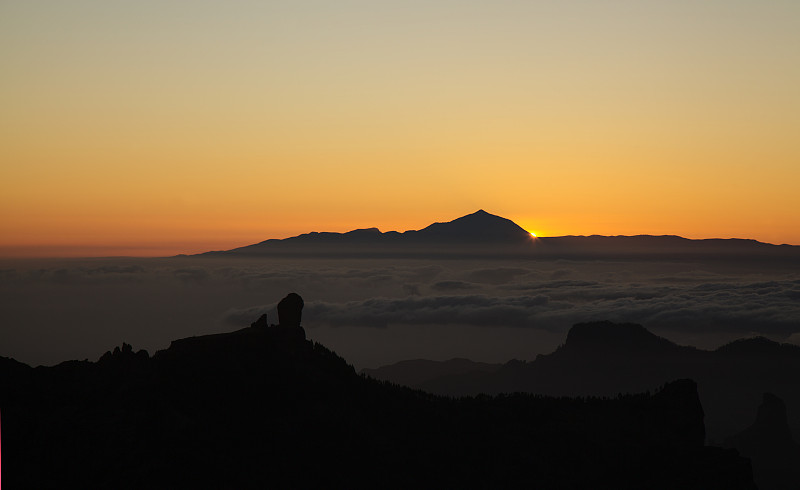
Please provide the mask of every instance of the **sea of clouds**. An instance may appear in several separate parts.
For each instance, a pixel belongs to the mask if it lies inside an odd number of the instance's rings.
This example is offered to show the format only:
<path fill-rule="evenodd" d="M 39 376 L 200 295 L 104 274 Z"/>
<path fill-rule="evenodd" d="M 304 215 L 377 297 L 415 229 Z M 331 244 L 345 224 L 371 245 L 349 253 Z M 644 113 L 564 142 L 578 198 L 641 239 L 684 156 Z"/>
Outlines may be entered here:
<path fill-rule="evenodd" d="M 573 323 L 596 320 L 636 322 L 678 343 L 714 348 L 733 339 L 761 334 L 778 341 L 800 342 L 800 271 L 784 267 L 716 262 L 559 260 L 412 260 L 175 258 L 171 259 L 99 259 L 4 261 L 0 264 L 0 354 L 31 364 L 51 364 L 70 359 L 94 359 L 124 341 L 153 352 L 177 338 L 233 330 L 247 326 L 265 312 L 271 323 L 277 323 L 275 305 L 287 292 L 298 292 L 305 300 L 303 323 L 309 337 L 328 345 L 358 367 L 371 367 L 403 359 L 467 357 L 497 363 L 513 358 L 529 359 L 555 349 Z"/>

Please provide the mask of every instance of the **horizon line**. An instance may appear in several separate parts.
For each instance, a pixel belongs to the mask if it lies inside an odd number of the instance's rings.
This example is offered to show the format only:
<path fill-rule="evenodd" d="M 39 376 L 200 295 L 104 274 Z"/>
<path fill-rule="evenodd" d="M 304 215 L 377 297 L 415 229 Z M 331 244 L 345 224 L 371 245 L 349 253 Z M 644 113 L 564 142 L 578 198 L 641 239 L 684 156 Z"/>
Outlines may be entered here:
<path fill-rule="evenodd" d="M 220 248 L 205 241 L 209 245 L 203 246 L 204 240 L 178 244 L 173 243 L 113 244 L 46 244 L 0 245 L 0 260 L 45 259 L 76 259 L 171 258 L 179 256 L 189 256 L 211 252 L 221 252 L 272 241 L 280 241 L 300 236 L 318 233 L 344 234 L 352 231 L 368 229 L 377 229 L 375 226 L 365 228 L 355 228 L 344 232 L 330 231 L 314 231 L 278 238 L 269 238 L 249 243 L 224 245 Z M 606 237 L 610 238 L 661 237 L 671 237 L 694 241 L 726 240 L 737 241 L 746 241 L 780 247 L 798 247 L 800 244 L 767 242 L 752 238 L 732 237 L 711 237 L 697 238 L 673 234 L 599 234 L 535 235 L 526 229 L 533 239 Z M 378 230 L 382 234 L 391 232 L 404 233 L 391 230 L 385 232 Z M 101 251 L 108 251 L 107 255 Z"/>

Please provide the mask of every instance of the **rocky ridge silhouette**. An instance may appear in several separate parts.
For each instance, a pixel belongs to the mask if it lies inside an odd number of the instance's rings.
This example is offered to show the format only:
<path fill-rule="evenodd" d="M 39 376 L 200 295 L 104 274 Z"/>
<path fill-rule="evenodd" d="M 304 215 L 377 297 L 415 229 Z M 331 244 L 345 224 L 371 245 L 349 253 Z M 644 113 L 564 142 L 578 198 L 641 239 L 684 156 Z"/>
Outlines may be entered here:
<path fill-rule="evenodd" d="M 754 489 L 749 462 L 734 451 L 704 446 L 703 412 L 693 380 L 671 381 L 655 394 L 622 395 L 611 398 L 555 398 L 518 394 L 457 399 L 441 397 L 360 376 L 341 358 L 320 344 L 308 341 L 299 323 L 270 325 L 265 316 L 240 331 L 178 340 L 152 356 L 124 344 L 95 362 L 70 361 L 51 367 L 31 368 L 9 359 L 0 359 L 0 409 L 3 421 L 4 481 L 11 488 L 286 488 L 347 487 L 420 488 L 445 487 L 490 488 L 526 485 L 544 488 L 639 488 Z"/>
<path fill-rule="evenodd" d="M 752 454 L 757 462 L 756 481 L 763 490 L 795 488 L 795 468 L 800 462 L 793 460 L 794 446 L 778 443 L 775 434 L 792 439 L 791 427 L 800 428 L 800 386 L 797 381 L 800 370 L 800 346 L 781 344 L 762 337 L 737 340 L 712 351 L 677 345 L 650 332 L 641 325 L 606 322 L 592 322 L 574 325 L 568 333 L 565 343 L 550 354 L 540 355 L 532 362 L 511 361 L 490 372 L 471 370 L 435 376 L 437 364 L 430 361 L 403 366 L 406 371 L 413 371 L 420 381 L 409 386 L 442 395 L 457 396 L 519 392 L 535 393 L 552 396 L 612 396 L 617 393 L 635 393 L 653 389 L 670 380 L 688 378 L 696 380 L 706 417 L 706 424 L 711 442 L 718 444 L 748 425 L 756 412 L 764 392 L 775 393 L 765 397 L 759 412 L 783 415 L 761 415 L 756 426 L 727 441 L 730 446 L 742 449 L 745 454 Z M 395 365 L 367 371 L 372 377 L 400 382 Z M 775 400 L 785 399 L 791 409 L 787 415 L 783 400 L 777 410 Z M 773 434 L 773 442 L 765 443 L 766 434 Z M 781 420 L 780 429 L 766 430 L 775 424 Z M 762 470 L 764 461 L 769 461 L 768 470 Z"/>
<path fill-rule="evenodd" d="M 437 394 L 458 396 L 522 391 L 557 396 L 610 396 L 620 392 L 629 393 L 646 391 L 673 379 L 690 378 L 698 381 L 702 400 L 716 439 L 732 434 L 748 424 L 756 410 L 764 391 L 775 393 L 793 407 L 800 407 L 800 387 L 796 382 L 800 367 L 800 346 L 778 343 L 762 337 L 738 340 L 709 351 L 679 345 L 657 336 L 639 324 L 622 324 L 604 321 L 578 324 L 571 328 L 564 344 L 549 354 L 539 354 L 534 361 L 509 361 L 493 372 L 467 372 L 438 376 L 427 376 L 427 380 L 411 386 Z M 376 378 L 396 381 L 385 366 L 368 372 Z M 789 424 L 800 429 L 800 411 L 790 411 Z"/>

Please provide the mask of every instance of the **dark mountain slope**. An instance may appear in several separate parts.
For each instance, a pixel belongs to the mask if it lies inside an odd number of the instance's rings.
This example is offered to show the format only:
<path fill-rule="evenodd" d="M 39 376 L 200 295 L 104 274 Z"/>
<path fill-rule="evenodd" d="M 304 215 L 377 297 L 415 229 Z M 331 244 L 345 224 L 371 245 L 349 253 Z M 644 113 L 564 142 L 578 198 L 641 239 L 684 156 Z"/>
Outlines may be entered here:
<path fill-rule="evenodd" d="M 756 420 L 750 427 L 728 439 L 726 445 L 737 449 L 752 460 L 754 473 L 762 490 L 800 490 L 800 444 L 794 441 L 788 425 L 786 407 L 781 399 L 770 393 L 764 393 L 762 403 L 759 407 Z"/>
<path fill-rule="evenodd" d="M 557 396 L 611 396 L 617 393 L 632 393 L 650 390 L 672 379 L 687 377 L 689 373 L 697 373 L 695 367 L 703 365 L 708 353 L 691 347 L 678 346 L 668 340 L 655 336 L 640 325 L 605 322 L 576 324 L 569 332 L 565 343 L 550 354 L 540 355 L 533 362 L 511 361 L 492 374 L 470 374 L 433 379 L 417 386 L 434 393 L 460 395 L 522 391 Z"/>
<path fill-rule="evenodd" d="M 736 341 L 711 352 L 678 345 L 652 334 L 640 325 L 596 322 L 576 325 L 569 332 L 565 343 L 551 354 L 540 355 L 532 362 L 511 361 L 493 373 L 464 373 L 434 377 L 411 386 L 434 393 L 452 395 L 493 394 L 518 391 L 557 396 L 610 396 L 618 392 L 629 393 L 651 390 L 670 380 L 684 378 L 697 380 L 711 436 L 715 439 L 734 433 L 747 424 L 758 406 L 763 392 L 768 391 L 786 400 L 790 408 L 789 422 L 792 427 L 800 427 L 800 382 L 800 346 L 780 344 L 761 337 Z"/>
<path fill-rule="evenodd" d="M 704 447 L 703 412 L 692 380 L 672 382 L 654 395 L 632 395 L 609 399 L 546 398 L 529 395 L 447 399 L 358 376 L 350 365 L 323 346 L 307 341 L 301 327 L 269 326 L 263 318 L 248 328 L 231 333 L 178 340 L 152 357 L 125 344 L 94 363 L 69 361 L 54 367 L 29 369 L 6 360 L 0 366 L 0 407 L 3 423 L 4 481 L 9 488 L 375 488 L 491 488 L 517 486 L 548 488 L 673 488 L 722 489 L 753 488 L 748 462 L 729 450 Z"/>
<path fill-rule="evenodd" d="M 479 243 L 531 244 L 531 234 L 510 220 L 480 210 L 476 212 L 445 223 L 434 223 L 419 231 L 408 231 L 402 234 L 403 239 L 430 242 Z"/>
<path fill-rule="evenodd" d="M 503 364 L 493 364 L 476 362 L 461 358 L 456 358 L 445 361 L 415 360 L 404 361 L 374 369 L 362 368 L 361 373 L 376 379 L 389 381 L 406 386 L 418 386 L 428 381 L 447 376 L 477 373 L 487 373 L 496 371 L 501 368 Z"/>
<path fill-rule="evenodd" d="M 393 231 L 382 233 L 376 228 L 359 229 L 345 233 L 313 232 L 280 240 L 274 239 L 222 252 L 210 252 L 203 255 L 251 255 L 274 254 L 280 255 L 351 256 L 391 257 L 400 255 L 421 256 L 442 254 L 469 255 L 485 255 L 499 250 L 486 249 L 486 245 L 501 246 L 500 252 L 524 253 L 530 249 L 531 235 L 510 220 L 480 210 L 449 222 L 431 224 L 422 230 L 412 230 L 401 233 Z"/>
<path fill-rule="evenodd" d="M 755 458 L 756 482 L 765 490 L 798 487 L 785 485 L 795 481 L 797 458 L 794 443 L 785 443 L 791 436 L 790 426 L 800 428 L 800 347 L 788 344 L 779 344 L 762 337 L 738 340 L 713 351 L 705 351 L 678 345 L 652 334 L 640 325 L 596 322 L 576 325 L 569 331 L 565 344 L 551 354 L 538 356 L 534 362 L 510 361 L 494 372 L 471 372 L 431 377 L 412 386 L 434 393 L 453 395 L 468 395 L 480 393 L 526 392 L 554 396 L 610 396 L 616 393 L 631 393 L 651 390 L 672 379 L 689 378 L 697 380 L 699 393 L 706 415 L 706 425 L 712 440 L 719 442 L 749 424 L 765 390 L 779 396 L 770 395 L 759 410 L 759 423 L 728 442 Z M 776 407 L 780 398 L 787 401 L 789 416 L 782 400 L 779 409 L 766 411 L 781 416 L 765 416 L 765 407 Z M 424 379 L 424 373 L 420 372 L 416 376 Z M 379 369 L 385 375 L 393 372 Z M 777 441 L 779 434 L 785 442 Z"/>
<path fill-rule="evenodd" d="M 613 258 L 675 258 L 686 259 L 727 260 L 734 258 L 744 261 L 756 261 L 791 260 L 794 265 L 800 257 L 800 247 L 789 245 L 776 245 L 749 239 L 689 239 L 673 235 L 662 235 L 610 236 L 592 235 L 583 236 L 544 237 L 537 239 L 537 254 L 541 256 Z"/>

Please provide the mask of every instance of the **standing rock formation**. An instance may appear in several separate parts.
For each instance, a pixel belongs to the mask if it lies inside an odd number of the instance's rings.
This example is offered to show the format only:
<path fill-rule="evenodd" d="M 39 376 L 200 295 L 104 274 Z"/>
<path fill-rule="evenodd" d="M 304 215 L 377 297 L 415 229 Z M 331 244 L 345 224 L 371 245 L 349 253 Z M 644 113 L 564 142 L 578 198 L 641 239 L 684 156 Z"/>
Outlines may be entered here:
<path fill-rule="evenodd" d="M 302 297 L 295 293 L 290 293 L 280 301 L 277 306 L 279 321 L 279 325 L 287 327 L 300 327 L 301 323 L 302 311 L 304 304 Z"/>

